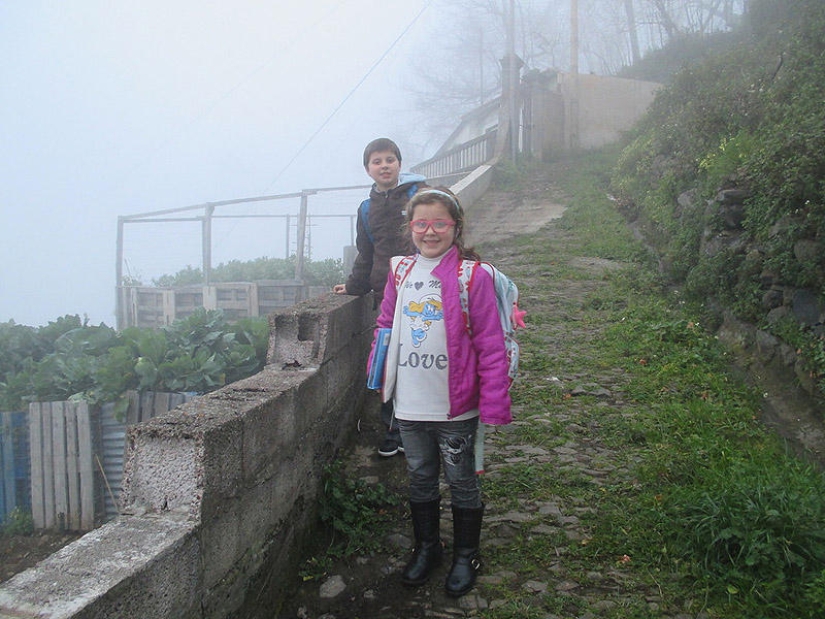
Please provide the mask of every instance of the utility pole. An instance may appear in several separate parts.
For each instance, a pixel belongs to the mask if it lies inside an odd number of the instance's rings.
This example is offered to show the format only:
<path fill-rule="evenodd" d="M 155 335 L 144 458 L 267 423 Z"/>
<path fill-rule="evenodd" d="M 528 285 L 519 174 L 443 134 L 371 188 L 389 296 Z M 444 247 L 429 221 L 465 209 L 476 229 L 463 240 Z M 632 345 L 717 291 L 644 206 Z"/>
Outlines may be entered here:
<path fill-rule="evenodd" d="M 295 279 L 303 282 L 305 259 L 305 251 L 307 227 L 308 197 L 310 192 L 306 190 L 301 192 L 301 198 L 298 222 L 297 227 Z"/>
<path fill-rule="evenodd" d="M 204 207 L 204 214 L 202 220 L 202 257 L 204 285 L 209 286 L 211 283 L 212 259 L 212 220 L 215 208 L 213 204 L 207 203 Z"/>
<path fill-rule="evenodd" d="M 484 30 L 482 25 L 479 28 L 479 106 L 483 106 L 485 97 L 484 82 Z"/>
<path fill-rule="evenodd" d="M 572 75 L 577 76 L 579 72 L 578 55 L 579 57 L 579 42 L 578 9 L 578 0 L 571 0 L 571 66 L 570 70 Z"/>
<path fill-rule="evenodd" d="M 124 239 L 124 221 L 122 216 L 119 216 L 117 222 L 116 257 L 116 295 L 116 327 L 119 331 L 127 325 L 125 291 L 123 279 Z"/>
<path fill-rule="evenodd" d="M 508 41 L 509 81 L 508 87 L 509 93 L 510 140 L 511 150 L 511 161 L 515 164 L 518 152 L 519 130 L 519 118 L 517 100 L 518 83 L 519 81 L 517 73 L 518 69 L 515 51 L 515 0 L 510 0 L 509 7 Z"/>
<path fill-rule="evenodd" d="M 495 156 L 500 157 L 508 156 L 514 163 L 518 152 L 519 134 L 518 86 L 520 80 L 519 73 L 522 62 L 515 54 L 515 0 L 502 0 L 502 8 L 505 15 L 506 50 L 500 61 L 501 69 L 501 91 L 498 130 L 496 135 Z"/>
<path fill-rule="evenodd" d="M 578 0 L 571 0 L 571 85 L 569 114 L 570 126 L 569 146 L 573 150 L 577 150 L 579 146 L 579 32 L 578 7 Z"/>

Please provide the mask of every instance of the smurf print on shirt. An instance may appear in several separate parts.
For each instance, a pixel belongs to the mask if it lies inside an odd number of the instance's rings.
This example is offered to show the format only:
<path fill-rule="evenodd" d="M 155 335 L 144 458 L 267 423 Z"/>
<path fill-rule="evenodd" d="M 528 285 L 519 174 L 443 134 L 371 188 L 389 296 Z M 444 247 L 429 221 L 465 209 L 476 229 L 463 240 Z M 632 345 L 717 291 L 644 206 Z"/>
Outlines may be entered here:
<path fill-rule="evenodd" d="M 421 346 L 422 342 L 426 339 L 428 332 L 433 322 L 443 320 L 443 309 L 442 302 L 439 296 L 435 295 L 427 295 L 419 301 L 410 301 L 407 306 L 403 308 L 403 314 L 410 319 L 409 327 L 411 331 L 412 345 L 417 348 Z"/>
<path fill-rule="evenodd" d="M 440 280 L 429 275 L 432 265 L 426 265 L 425 269 L 412 271 L 404 287 L 401 307 L 399 353 L 398 361 L 399 379 L 403 382 L 415 375 L 417 380 L 429 380 L 430 390 L 434 388 L 432 381 L 436 379 L 433 373 L 445 375 L 439 381 L 443 381 L 446 390 L 446 373 L 448 365 L 446 345 L 446 333 Z"/>

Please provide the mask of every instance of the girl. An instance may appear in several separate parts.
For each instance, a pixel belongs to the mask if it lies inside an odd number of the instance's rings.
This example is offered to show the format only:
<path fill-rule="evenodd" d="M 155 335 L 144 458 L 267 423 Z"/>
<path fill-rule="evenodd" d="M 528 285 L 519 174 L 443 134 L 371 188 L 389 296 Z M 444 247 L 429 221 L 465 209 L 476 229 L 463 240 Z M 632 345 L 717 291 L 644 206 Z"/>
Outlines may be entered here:
<path fill-rule="evenodd" d="M 511 420 L 507 355 L 497 309 L 492 277 L 482 268 L 474 269 L 466 297 L 468 308 L 462 309 L 458 274 L 465 260 L 479 260 L 478 254 L 463 245 L 464 214 L 456 196 L 444 187 L 418 191 L 406 207 L 406 222 L 418 254 L 400 260 L 394 259 L 385 289 L 377 327 L 392 328 L 384 380 L 383 401 L 393 400 L 405 452 L 410 485 L 409 496 L 415 540 L 413 555 L 401 574 L 404 583 L 415 587 L 426 582 L 433 568 L 441 563 L 439 475 L 442 467 L 451 493 L 454 537 L 453 562 L 445 583 L 447 593 L 458 598 L 473 588 L 479 566 L 479 540 L 484 508 L 473 454 L 478 423 L 508 424 Z M 463 311 L 469 309 L 469 330 Z"/>

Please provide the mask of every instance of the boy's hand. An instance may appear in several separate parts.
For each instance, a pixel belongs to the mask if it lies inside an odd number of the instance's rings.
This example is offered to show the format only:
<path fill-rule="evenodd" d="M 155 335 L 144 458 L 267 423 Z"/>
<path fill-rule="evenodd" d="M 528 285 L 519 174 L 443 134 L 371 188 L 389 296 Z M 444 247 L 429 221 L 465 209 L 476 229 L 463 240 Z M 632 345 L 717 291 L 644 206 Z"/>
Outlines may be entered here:
<path fill-rule="evenodd" d="M 338 284 L 333 286 L 333 292 L 337 294 L 346 294 L 346 288 L 345 284 Z"/>

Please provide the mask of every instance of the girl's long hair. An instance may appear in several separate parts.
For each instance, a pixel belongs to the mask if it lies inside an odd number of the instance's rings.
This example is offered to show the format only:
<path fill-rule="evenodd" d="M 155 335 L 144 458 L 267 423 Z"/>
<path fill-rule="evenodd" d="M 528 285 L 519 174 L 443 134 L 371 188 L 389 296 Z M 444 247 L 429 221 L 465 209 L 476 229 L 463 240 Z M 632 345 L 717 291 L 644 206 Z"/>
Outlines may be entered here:
<path fill-rule="evenodd" d="M 477 261 L 482 259 L 473 247 L 465 247 L 463 234 L 465 223 L 464 211 L 457 197 L 449 188 L 442 186 L 430 188 L 425 188 L 418 191 L 407 204 L 405 222 L 406 233 L 411 234 L 408 225 L 412 218 L 416 205 L 438 203 L 444 206 L 455 223 L 455 235 L 453 243 L 457 248 L 460 258 Z"/>

